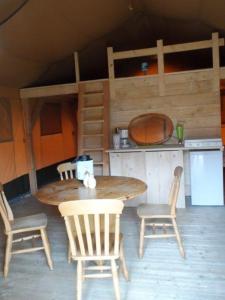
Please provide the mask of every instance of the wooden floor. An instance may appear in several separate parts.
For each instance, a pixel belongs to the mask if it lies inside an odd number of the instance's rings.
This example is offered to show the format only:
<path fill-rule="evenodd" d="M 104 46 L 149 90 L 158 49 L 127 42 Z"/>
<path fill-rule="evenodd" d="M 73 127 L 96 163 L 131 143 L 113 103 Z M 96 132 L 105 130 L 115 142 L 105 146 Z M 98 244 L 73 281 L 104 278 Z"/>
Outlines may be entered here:
<path fill-rule="evenodd" d="M 134 300 L 150 299 L 159 300 L 212 300 L 225 299 L 225 207 L 191 207 L 178 211 L 178 222 L 186 252 L 186 260 L 182 259 L 179 255 L 176 242 L 172 240 L 151 240 L 146 243 L 144 258 L 140 260 L 137 255 L 139 223 L 134 208 L 126 208 L 122 220 L 122 230 L 125 236 L 125 251 L 127 263 L 131 278 L 131 282 L 126 282 L 122 276 L 120 277 L 121 299 Z M 42 205 L 31 197 L 15 201 L 11 206 L 16 216 L 20 216 L 45 211 L 49 219 L 48 233 L 51 244 L 54 264 L 54 271 L 49 271 L 43 252 L 37 252 L 15 256 L 12 259 L 8 278 L 4 280 L 0 272 L 0 300 L 10 300 L 14 299 L 21 300 L 75 300 L 75 285 L 76 263 L 67 264 L 67 240 L 63 221 L 56 208 Z M 99 300 L 114 299 L 113 285 L 111 279 L 95 280 L 85 280 L 83 300 Z M 3 262 L 5 238 L 3 234 L 2 223 L 0 223 L 0 257 L 1 271 Z"/>

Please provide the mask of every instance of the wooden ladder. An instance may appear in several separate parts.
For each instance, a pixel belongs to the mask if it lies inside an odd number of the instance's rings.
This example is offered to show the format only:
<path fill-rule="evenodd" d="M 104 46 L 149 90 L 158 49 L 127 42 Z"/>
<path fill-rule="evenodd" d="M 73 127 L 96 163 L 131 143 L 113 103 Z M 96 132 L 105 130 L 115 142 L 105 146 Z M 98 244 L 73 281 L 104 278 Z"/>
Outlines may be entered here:
<path fill-rule="evenodd" d="M 94 162 L 94 175 L 106 175 L 109 173 L 108 168 L 108 155 L 105 151 L 109 148 L 109 82 L 106 80 L 102 81 L 88 82 L 79 82 L 78 103 L 78 155 L 86 154 L 90 155 Z"/>

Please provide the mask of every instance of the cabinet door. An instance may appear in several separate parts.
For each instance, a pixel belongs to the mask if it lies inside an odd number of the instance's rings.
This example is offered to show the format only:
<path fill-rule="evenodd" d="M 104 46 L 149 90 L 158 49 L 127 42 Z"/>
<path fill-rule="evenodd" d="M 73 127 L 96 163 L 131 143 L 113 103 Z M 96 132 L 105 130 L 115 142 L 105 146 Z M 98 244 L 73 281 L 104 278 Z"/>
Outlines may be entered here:
<path fill-rule="evenodd" d="M 168 198 L 173 178 L 173 174 L 175 167 L 179 165 L 183 167 L 183 155 L 182 151 L 162 151 L 158 152 L 146 152 L 146 159 L 147 179 L 147 183 L 149 187 L 148 190 L 148 203 L 164 204 L 168 204 Z M 185 207 L 184 188 L 184 176 L 182 176 L 179 195 L 177 207 Z"/>
<path fill-rule="evenodd" d="M 125 153 L 110 153 L 110 175 L 115 176 L 124 176 L 136 178 L 146 182 L 145 156 L 146 155 L 142 152 L 129 152 Z M 144 194 L 137 197 L 133 200 L 126 201 L 125 204 L 127 206 L 136 206 L 140 203 L 145 203 L 146 201 L 146 193 L 144 193 Z"/>

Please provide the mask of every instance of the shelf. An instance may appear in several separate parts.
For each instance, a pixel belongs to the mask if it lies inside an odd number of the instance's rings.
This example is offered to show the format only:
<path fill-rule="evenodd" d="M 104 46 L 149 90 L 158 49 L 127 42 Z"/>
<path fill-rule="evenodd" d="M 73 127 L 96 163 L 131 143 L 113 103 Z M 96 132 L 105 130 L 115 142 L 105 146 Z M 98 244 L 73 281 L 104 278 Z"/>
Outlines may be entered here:
<path fill-rule="evenodd" d="M 104 120 L 84 120 L 82 123 L 86 124 L 91 123 L 104 123 Z"/>
<path fill-rule="evenodd" d="M 97 151 L 95 152 L 99 151 L 103 151 L 105 149 L 103 148 L 83 148 L 83 151 L 93 151 L 91 152 Z"/>
<path fill-rule="evenodd" d="M 83 111 L 90 110 L 100 109 L 104 109 L 104 106 L 102 105 L 97 105 L 95 106 L 89 106 L 83 107 L 82 111 L 83 109 Z"/>
<path fill-rule="evenodd" d="M 101 95 L 105 94 L 101 91 L 90 92 L 92 91 L 83 93 L 83 96 L 91 96 Z"/>
<path fill-rule="evenodd" d="M 83 134 L 83 137 L 99 137 L 104 136 L 104 134 L 100 133 L 98 134 Z"/>
<path fill-rule="evenodd" d="M 94 165 L 103 165 L 103 162 L 94 162 Z"/>

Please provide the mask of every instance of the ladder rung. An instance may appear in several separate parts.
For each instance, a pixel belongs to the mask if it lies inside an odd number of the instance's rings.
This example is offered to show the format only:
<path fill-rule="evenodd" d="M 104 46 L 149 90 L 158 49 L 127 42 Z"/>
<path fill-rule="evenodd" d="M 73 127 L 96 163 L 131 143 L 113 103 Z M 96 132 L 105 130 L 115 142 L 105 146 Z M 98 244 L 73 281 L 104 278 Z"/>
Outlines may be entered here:
<path fill-rule="evenodd" d="M 103 165 L 103 162 L 95 162 L 92 164 L 97 165 Z"/>
<path fill-rule="evenodd" d="M 98 109 L 102 109 L 105 107 L 102 105 L 96 105 L 94 106 L 85 106 L 81 109 L 84 110 L 93 110 Z"/>
<path fill-rule="evenodd" d="M 95 92 L 89 91 L 91 92 L 84 92 L 83 94 L 84 96 L 88 96 L 103 95 L 104 94 L 103 91 L 93 91 Z"/>
<path fill-rule="evenodd" d="M 102 120 L 87 120 L 81 121 L 84 123 L 102 123 L 105 121 L 101 119 Z"/>
<path fill-rule="evenodd" d="M 91 152 L 97 151 L 95 152 L 99 151 L 103 151 L 105 149 L 103 148 L 83 148 L 83 151 L 93 151 Z"/>
<path fill-rule="evenodd" d="M 98 133 L 100 134 L 83 134 L 83 137 L 97 137 L 104 136 L 104 134 L 100 133 L 102 134 Z"/>

